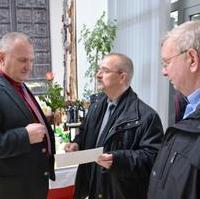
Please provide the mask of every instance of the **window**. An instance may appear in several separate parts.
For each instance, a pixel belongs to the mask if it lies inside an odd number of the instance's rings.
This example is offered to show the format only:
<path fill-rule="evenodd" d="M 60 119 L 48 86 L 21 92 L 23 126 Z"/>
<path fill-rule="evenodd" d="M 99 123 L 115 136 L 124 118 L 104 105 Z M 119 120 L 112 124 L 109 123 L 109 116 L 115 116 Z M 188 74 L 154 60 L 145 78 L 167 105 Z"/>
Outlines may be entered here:
<path fill-rule="evenodd" d="M 172 28 L 178 25 L 178 11 L 174 11 L 170 13 L 170 23 Z"/>
<path fill-rule="evenodd" d="M 49 0 L 0 0 L 0 37 L 6 33 L 12 31 L 24 32 L 29 35 L 32 39 L 34 44 L 35 54 L 35 58 L 33 70 L 31 76 L 27 82 L 28 85 L 31 89 L 34 94 L 43 94 L 46 90 L 46 81 L 45 76 L 46 72 L 51 70 L 51 54 L 50 50 L 49 13 Z"/>
<path fill-rule="evenodd" d="M 171 0 L 171 3 L 177 2 L 179 0 Z"/>
<path fill-rule="evenodd" d="M 200 13 L 196 14 L 195 14 L 191 16 L 191 20 L 200 20 Z"/>

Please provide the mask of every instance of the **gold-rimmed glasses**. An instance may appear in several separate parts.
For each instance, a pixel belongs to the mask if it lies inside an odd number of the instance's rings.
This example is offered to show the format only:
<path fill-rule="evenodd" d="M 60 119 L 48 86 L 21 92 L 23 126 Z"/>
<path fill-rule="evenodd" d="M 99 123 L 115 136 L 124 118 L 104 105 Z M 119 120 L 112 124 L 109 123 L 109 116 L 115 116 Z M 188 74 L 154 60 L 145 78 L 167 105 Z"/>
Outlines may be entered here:
<path fill-rule="evenodd" d="M 161 62 L 163 67 L 165 68 L 170 64 L 172 59 L 181 55 L 187 52 L 189 50 L 186 50 L 182 51 L 179 53 L 175 55 L 168 58 L 163 59 Z"/>

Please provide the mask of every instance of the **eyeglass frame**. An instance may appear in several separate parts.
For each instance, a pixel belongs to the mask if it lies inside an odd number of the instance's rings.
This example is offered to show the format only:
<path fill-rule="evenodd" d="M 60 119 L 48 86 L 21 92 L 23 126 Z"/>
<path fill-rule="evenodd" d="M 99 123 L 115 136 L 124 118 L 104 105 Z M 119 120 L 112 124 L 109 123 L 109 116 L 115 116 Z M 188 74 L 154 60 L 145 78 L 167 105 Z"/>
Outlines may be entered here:
<path fill-rule="evenodd" d="M 116 73 L 120 74 L 124 72 L 117 70 L 119 71 L 110 70 L 109 68 L 105 67 L 99 67 L 96 72 L 96 75 L 98 73 L 107 74 L 112 73 Z"/>
<path fill-rule="evenodd" d="M 182 51 L 179 53 L 175 55 L 165 59 L 165 61 L 163 60 L 161 60 L 162 65 L 164 69 L 165 68 L 169 66 L 168 65 L 170 64 L 170 62 L 172 59 L 181 55 L 187 52 L 188 50 L 189 49 Z M 165 62 L 169 62 L 168 64 Z"/>

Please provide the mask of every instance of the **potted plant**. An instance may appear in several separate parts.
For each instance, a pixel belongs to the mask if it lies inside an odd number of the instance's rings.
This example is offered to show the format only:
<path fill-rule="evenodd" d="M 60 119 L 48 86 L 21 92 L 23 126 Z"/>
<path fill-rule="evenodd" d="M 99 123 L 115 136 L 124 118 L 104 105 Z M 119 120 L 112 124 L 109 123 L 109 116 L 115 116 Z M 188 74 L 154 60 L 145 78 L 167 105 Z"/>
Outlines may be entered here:
<path fill-rule="evenodd" d="M 96 82 L 95 75 L 97 71 L 99 63 L 100 60 L 107 54 L 111 52 L 113 45 L 114 40 L 116 36 L 116 32 L 117 28 L 116 24 L 116 20 L 110 21 L 106 21 L 105 15 L 105 11 L 97 21 L 93 28 L 89 28 L 84 24 L 81 30 L 81 32 L 79 42 L 82 41 L 84 45 L 84 48 L 86 53 L 87 59 L 90 65 L 85 74 L 86 77 L 89 77 L 90 82 L 94 82 L 94 89 L 95 93 L 97 91 L 96 86 Z M 84 92 L 89 92 L 86 88 Z"/>

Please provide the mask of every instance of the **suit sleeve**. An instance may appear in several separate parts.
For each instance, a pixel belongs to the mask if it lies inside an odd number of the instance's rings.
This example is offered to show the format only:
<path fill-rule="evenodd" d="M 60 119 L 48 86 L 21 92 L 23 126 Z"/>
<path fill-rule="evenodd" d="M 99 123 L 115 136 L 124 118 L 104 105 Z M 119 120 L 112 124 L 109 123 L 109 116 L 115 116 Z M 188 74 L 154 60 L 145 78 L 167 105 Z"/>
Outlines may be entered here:
<path fill-rule="evenodd" d="M 28 136 L 27 132 L 25 128 L 15 128 L 17 129 L 12 129 L 8 130 L 5 132 L 0 132 L 0 158 L 8 158 L 20 155 L 24 153 L 28 153 L 30 150 L 30 145 Z"/>

